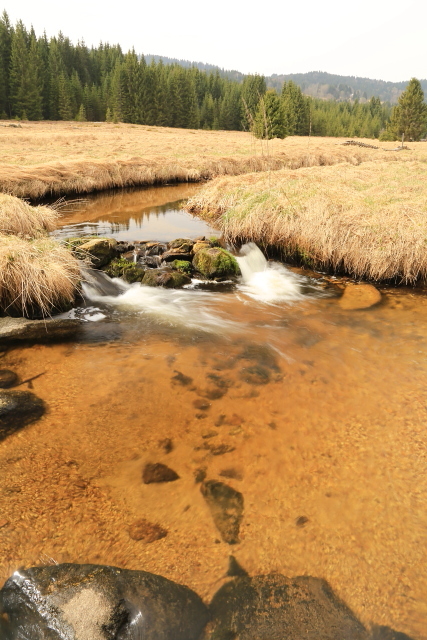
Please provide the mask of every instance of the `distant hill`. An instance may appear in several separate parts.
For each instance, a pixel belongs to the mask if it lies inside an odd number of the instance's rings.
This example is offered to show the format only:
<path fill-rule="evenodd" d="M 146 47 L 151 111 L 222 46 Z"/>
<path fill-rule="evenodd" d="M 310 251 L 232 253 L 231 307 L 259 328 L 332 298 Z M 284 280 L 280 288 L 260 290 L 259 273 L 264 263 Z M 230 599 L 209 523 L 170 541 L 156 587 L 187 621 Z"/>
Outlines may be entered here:
<path fill-rule="evenodd" d="M 294 74 L 274 74 L 266 77 L 268 87 L 273 88 L 280 92 L 284 82 L 291 80 L 301 87 L 304 94 L 327 100 L 350 101 L 358 99 L 362 102 L 369 99 L 373 96 L 377 96 L 384 102 L 396 103 L 400 95 L 405 88 L 409 80 L 401 82 L 391 82 L 353 76 L 342 76 L 319 71 L 313 71 L 308 73 Z M 165 64 L 177 64 L 187 68 L 193 66 L 203 71 L 210 72 L 218 71 L 221 77 L 226 77 L 241 83 L 246 75 L 236 70 L 227 70 L 211 64 L 148 54 L 145 56 L 148 62 L 153 57 L 157 63 L 161 58 Z M 424 92 L 427 98 L 427 79 L 420 80 Z"/>

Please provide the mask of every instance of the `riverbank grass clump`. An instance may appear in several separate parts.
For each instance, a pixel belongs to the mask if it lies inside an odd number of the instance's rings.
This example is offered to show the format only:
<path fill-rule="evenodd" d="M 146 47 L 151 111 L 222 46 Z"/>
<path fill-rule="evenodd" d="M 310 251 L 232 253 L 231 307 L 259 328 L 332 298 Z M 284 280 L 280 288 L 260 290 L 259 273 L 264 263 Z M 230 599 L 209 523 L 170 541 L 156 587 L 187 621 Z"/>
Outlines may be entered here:
<path fill-rule="evenodd" d="M 34 237 L 42 235 L 55 229 L 58 217 L 58 211 L 50 207 L 42 206 L 31 206 L 25 201 L 10 195 L 0 193 L 0 234 L 11 234 L 23 237 Z"/>
<path fill-rule="evenodd" d="M 30 240 L 24 239 L 17 236 L 0 234 L 0 312 L 6 315 L 32 317 L 45 317 L 56 311 L 61 311 L 71 307 L 74 301 L 76 291 L 80 278 L 80 265 L 68 249 L 49 237 L 40 237 Z"/>
<path fill-rule="evenodd" d="M 10 195 L 0 194 L 0 316 L 46 317 L 53 313 L 69 309 L 73 304 L 80 280 L 80 263 L 72 254 L 69 248 L 61 245 L 47 234 L 55 228 L 58 215 L 57 210 L 44 206 L 31 207 L 28 203 Z"/>
<path fill-rule="evenodd" d="M 356 167 L 348 164 L 325 167 L 302 168 L 297 171 L 286 170 L 228 178 L 219 178 L 208 184 L 188 202 L 186 209 L 216 223 L 221 229 L 225 241 L 237 244 L 242 241 L 253 241 L 265 247 L 271 246 L 281 251 L 284 257 L 296 259 L 312 267 L 347 273 L 355 277 L 378 281 L 394 280 L 405 284 L 427 279 L 427 199 L 425 187 L 427 180 L 427 165 L 422 161 L 385 163 L 368 162 Z"/>

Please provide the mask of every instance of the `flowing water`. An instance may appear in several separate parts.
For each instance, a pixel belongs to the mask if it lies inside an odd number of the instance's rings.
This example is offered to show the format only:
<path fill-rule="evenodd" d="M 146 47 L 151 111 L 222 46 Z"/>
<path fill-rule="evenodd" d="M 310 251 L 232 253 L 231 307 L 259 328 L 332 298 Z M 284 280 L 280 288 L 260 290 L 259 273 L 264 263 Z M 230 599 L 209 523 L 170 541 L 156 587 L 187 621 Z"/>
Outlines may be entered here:
<path fill-rule="evenodd" d="M 74 342 L 16 347 L 2 354 L 0 367 L 13 369 L 25 380 L 39 375 L 27 385 L 50 406 L 43 419 L 1 443 L 0 580 L 20 566 L 54 562 L 90 562 L 151 571 L 188 585 L 208 599 L 223 582 L 230 553 L 252 574 L 277 571 L 289 576 L 307 574 L 324 578 L 365 623 L 384 624 L 420 640 L 427 639 L 427 363 L 427 298 L 423 292 L 404 288 L 382 288 L 382 303 L 368 309 L 346 310 L 339 303 L 341 280 L 332 285 L 324 278 L 267 261 L 254 245 L 246 245 L 238 257 L 243 279 L 236 286 L 212 285 L 208 291 L 197 282 L 182 290 L 165 290 L 113 282 L 108 294 L 95 282 L 85 285 L 86 306 L 71 312 L 85 321 L 81 337 Z M 204 476 L 225 482 L 244 494 L 244 513 L 239 543 L 231 546 L 221 540 L 196 480 Z M 150 544 L 131 538 L 128 528 L 142 517 L 167 529 L 167 536 Z M 166 464 L 180 476 L 178 481 L 161 484 L 143 484 L 141 475 L 146 462 Z M 123 195 L 135 220 L 138 198 L 180 199 L 165 190 L 162 196 L 155 191 Z M 85 211 L 68 215 L 67 224 L 101 220 L 101 213 L 91 216 L 95 202 Z M 155 239 L 168 240 L 161 226 Z M 144 216 L 140 235 L 147 239 Z"/>

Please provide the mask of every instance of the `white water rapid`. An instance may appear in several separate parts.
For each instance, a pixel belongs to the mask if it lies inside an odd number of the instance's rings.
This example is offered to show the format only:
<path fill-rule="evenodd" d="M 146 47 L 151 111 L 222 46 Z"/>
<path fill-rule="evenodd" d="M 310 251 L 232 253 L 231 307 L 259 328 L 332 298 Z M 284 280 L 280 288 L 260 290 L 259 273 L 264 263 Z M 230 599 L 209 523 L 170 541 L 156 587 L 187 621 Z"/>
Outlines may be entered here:
<path fill-rule="evenodd" d="M 235 298 L 220 292 L 209 292 L 197 290 L 198 281 L 194 280 L 192 284 L 183 289 L 175 290 L 145 286 L 138 283 L 130 285 L 119 279 L 109 279 L 104 274 L 91 270 L 86 276 L 86 281 L 83 285 L 84 296 L 90 303 L 111 307 L 123 312 L 131 312 L 154 318 L 163 323 L 223 334 L 235 332 L 241 330 L 241 325 L 233 319 L 231 313 L 226 317 L 228 302 Z M 270 304 L 290 303 L 300 300 L 304 297 L 301 291 L 301 277 L 295 275 L 280 264 L 267 261 L 257 246 L 253 242 L 243 246 L 237 259 L 242 275 L 237 287 L 239 301 L 246 296 L 258 302 Z"/>
<path fill-rule="evenodd" d="M 242 283 L 238 285 L 238 290 L 257 301 L 271 304 L 283 302 L 294 302 L 302 299 L 303 295 L 301 291 L 301 278 L 291 272 L 285 267 L 279 263 L 267 261 L 262 253 L 255 243 L 248 243 L 243 246 L 237 259 L 242 275 Z"/>

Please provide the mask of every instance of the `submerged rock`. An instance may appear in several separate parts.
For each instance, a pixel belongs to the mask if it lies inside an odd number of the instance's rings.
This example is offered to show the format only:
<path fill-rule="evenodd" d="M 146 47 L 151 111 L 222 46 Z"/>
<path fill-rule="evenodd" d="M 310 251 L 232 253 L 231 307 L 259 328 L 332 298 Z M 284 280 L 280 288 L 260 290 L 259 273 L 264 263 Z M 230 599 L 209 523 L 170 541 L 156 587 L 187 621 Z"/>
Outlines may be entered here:
<path fill-rule="evenodd" d="M 108 566 L 61 564 L 55 566 L 39 567 L 16 571 L 0 592 L 0 614 L 6 614 L 2 639 L 15 640 L 22 638 L 39 640 L 197 640 L 208 619 L 207 609 L 197 594 L 186 587 L 175 583 L 160 576 L 142 571 L 131 571 Z"/>
<path fill-rule="evenodd" d="M 240 269 L 236 260 L 226 249 L 210 247 L 212 248 L 205 248 L 198 250 L 193 259 L 193 267 L 204 276 L 210 279 L 221 278 L 223 279 L 236 276 L 240 274 Z"/>
<path fill-rule="evenodd" d="M 162 527 L 158 524 L 150 522 L 143 518 L 142 518 L 132 524 L 129 528 L 129 536 L 134 540 L 139 541 L 143 541 L 147 543 L 151 543 L 167 536 L 167 530 Z"/>
<path fill-rule="evenodd" d="M 24 318 L 17 318 L 5 317 L 0 319 L 0 343 L 3 344 L 19 340 L 34 341 L 44 341 L 67 338 L 76 334 L 80 329 L 82 324 L 79 320 L 71 319 L 61 319 L 49 318 L 42 320 L 32 320 Z"/>
<path fill-rule="evenodd" d="M 18 383 L 19 379 L 17 374 L 10 370 L 5 369 L 0 371 L 0 389 L 6 389 L 14 386 Z"/>
<path fill-rule="evenodd" d="M 334 593 L 325 580 L 304 576 L 291 579 L 278 574 L 249 577 L 239 577 L 220 588 L 213 598 L 210 607 L 212 618 L 203 636 L 203 640 L 300 640 L 304 637 L 308 640 L 368 640 L 369 635 L 364 627 L 348 607 Z"/>
<path fill-rule="evenodd" d="M 375 305 L 381 301 L 381 293 L 373 285 L 367 284 L 347 284 L 343 294 L 338 302 L 339 306 L 343 309 L 348 310 L 366 309 Z"/>
<path fill-rule="evenodd" d="M 179 475 L 173 470 L 168 467 L 168 466 L 161 463 L 149 463 L 144 466 L 142 477 L 145 484 L 158 483 L 171 482 L 179 479 Z"/>
<path fill-rule="evenodd" d="M 116 257 L 117 253 L 116 247 L 117 243 L 115 239 L 109 238 L 96 238 L 79 245 L 78 252 L 81 253 L 88 254 L 92 261 L 94 267 L 99 268 L 107 264 Z"/>
<path fill-rule="evenodd" d="M 242 494 L 224 483 L 212 480 L 203 483 L 201 486 L 201 492 L 207 503 L 211 512 L 214 522 L 220 533 L 223 540 L 229 544 L 235 544 L 239 542 L 239 537 L 240 525 L 243 517 L 244 499 Z"/>
<path fill-rule="evenodd" d="M 16 431 L 38 420 L 44 413 L 46 408 L 44 402 L 34 394 L 28 391 L 2 390 L 0 393 L 0 441 L 4 439 Z"/>
<path fill-rule="evenodd" d="M 186 274 L 168 269 L 153 269 L 145 272 L 142 284 L 149 286 L 162 286 L 168 288 L 179 288 L 186 284 L 191 283 L 191 279 Z"/>

